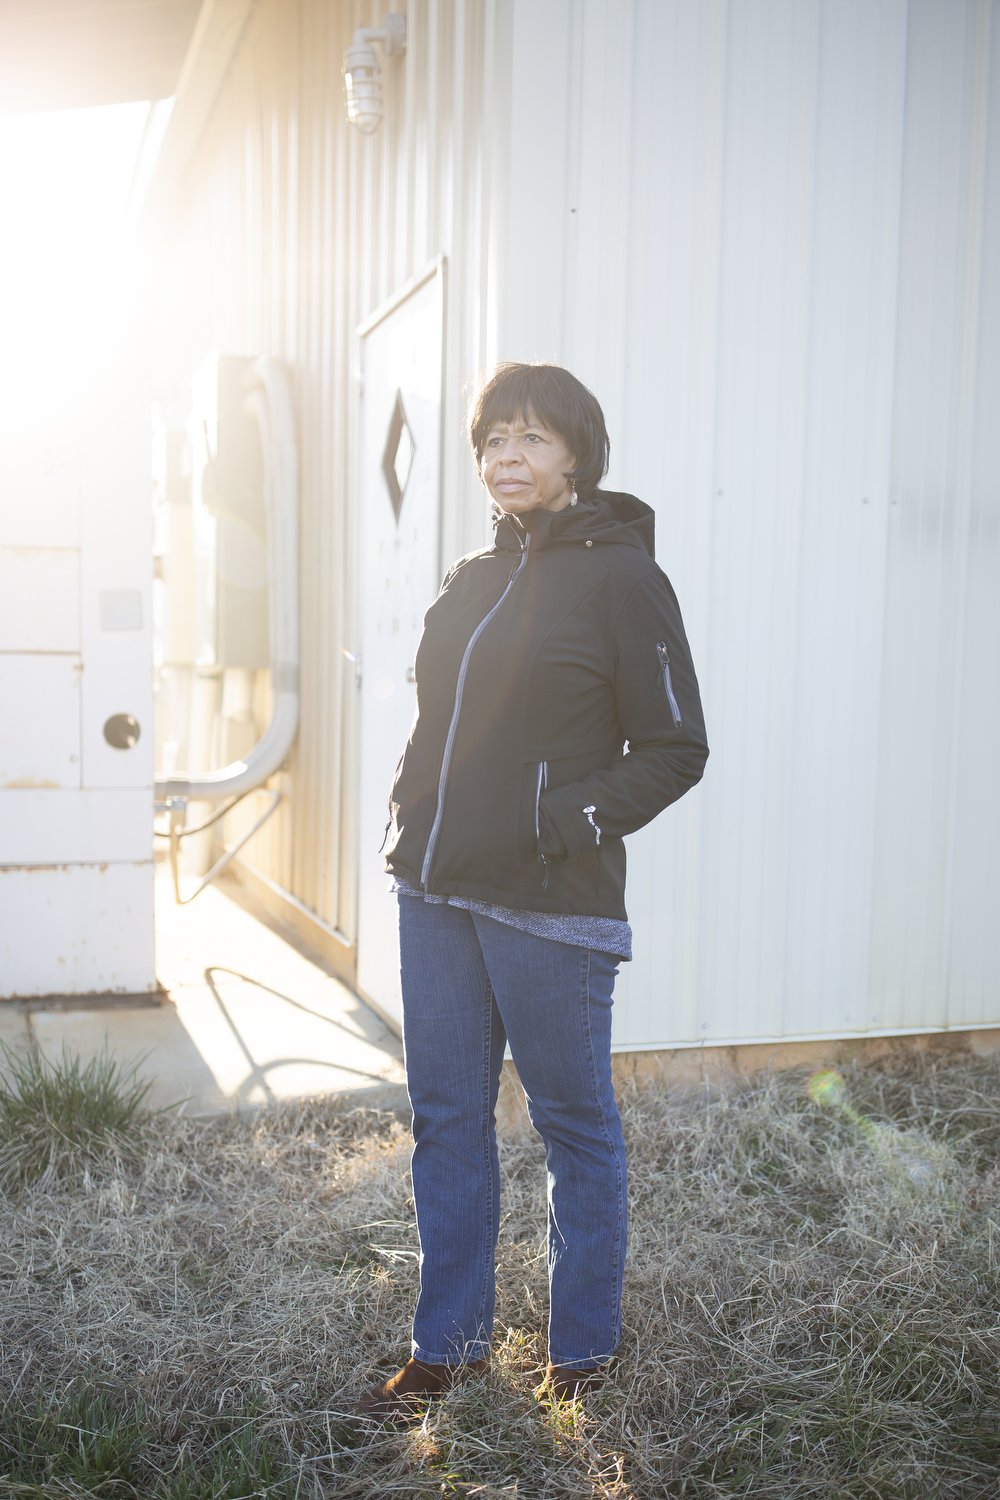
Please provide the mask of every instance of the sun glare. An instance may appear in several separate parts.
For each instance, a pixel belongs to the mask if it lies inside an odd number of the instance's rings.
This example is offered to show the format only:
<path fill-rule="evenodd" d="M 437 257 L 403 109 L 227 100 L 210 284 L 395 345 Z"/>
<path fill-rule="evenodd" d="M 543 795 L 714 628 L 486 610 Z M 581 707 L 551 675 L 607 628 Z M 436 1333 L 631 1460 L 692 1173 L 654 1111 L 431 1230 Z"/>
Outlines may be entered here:
<path fill-rule="evenodd" d="M 0 243 L 0 321 L 3 349 L 1 382 L 3 398 L 44 383 L 47 375 L 78 367 L 99 349 L 103 325 L 129 280 L 129 228 L 146 174 L 143 169 L 151 133 L 162 135 L 163 107 L 144 102 L 0 118 L 0 180 L 4 185 L 4 228 Z"/>

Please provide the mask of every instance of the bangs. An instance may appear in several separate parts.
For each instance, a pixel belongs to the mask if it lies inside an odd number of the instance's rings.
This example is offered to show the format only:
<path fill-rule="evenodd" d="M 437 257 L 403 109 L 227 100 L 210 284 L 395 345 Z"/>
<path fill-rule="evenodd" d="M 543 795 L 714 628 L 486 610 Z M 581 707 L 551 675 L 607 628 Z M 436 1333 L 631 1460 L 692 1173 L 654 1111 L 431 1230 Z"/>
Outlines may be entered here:
<path fill-rule="evenodd" d="M 564 404 L 551 400 L 552 392 L 546 389 L 548 382 L 538 378 L 539 371 L 531 366 L 519 368 L 512 377 L 490 393 L 482 412 L 483 440 L 497 424 L 508 424 L 519 421 L 528 426 L 533 421 L 565 438 L 569 435 L 566 430 L 569 414 L 564 409 Z"/>
<path fill-rule="evenodd" d="M 481 388 L 470 409 L 468 431 L 477 462 L 481 461 L 487 437 L 493 426 L 519 421 L 528 424 L 532 420 L 561 437 L 575 458 L 573 477 L 581 494 L 593 491 L 607 471 L 610 447 L 602 410 L 593 394 L 568 371 L 556 365 L 512 362 L 500 365 Z"/>

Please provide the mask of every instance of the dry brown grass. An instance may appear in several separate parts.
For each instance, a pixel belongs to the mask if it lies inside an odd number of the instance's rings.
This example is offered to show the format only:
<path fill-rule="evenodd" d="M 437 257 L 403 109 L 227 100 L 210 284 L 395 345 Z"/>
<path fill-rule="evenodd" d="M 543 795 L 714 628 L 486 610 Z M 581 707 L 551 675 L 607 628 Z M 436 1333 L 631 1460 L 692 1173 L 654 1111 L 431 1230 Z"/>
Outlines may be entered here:
<path fill-rule="evenodd" d="M 368 1497 L 476 1496 L 480 1500 L 655 1500 L 672 1496 L 912 1500 L 994 1500 L 1000 1492 L 1000 1063 L 926 1063 L 848 1071 L 844 1099 L 811 1100 L 803 1073 L 712 1094 L 633 1090 L 621 1100 L 631 1155 L 633 1223 L 623 1346 L 615 1380 L 583 1407 L 538 1407 L 529 1392 L 545 1353 L 542 1150 L 529 1135 L 507 1139 L 495 1362 L 487 1379 L 461 1387 L 407 1431 L 365 1430 L 350 1415 L 359 1388 L 404 1357 L 416 1284 L 416 1242 L 408 1184 L 408 1131 L 394 1116 L 314 1104 L 210 1123 L 163 1117 L 147 1125 L 147 1155 L 136 1165 L 115 1157 L 75 1179 L 48 1180 L 3 1201 L 0 1495 L 234 1500 L 241 1495 Z"/>

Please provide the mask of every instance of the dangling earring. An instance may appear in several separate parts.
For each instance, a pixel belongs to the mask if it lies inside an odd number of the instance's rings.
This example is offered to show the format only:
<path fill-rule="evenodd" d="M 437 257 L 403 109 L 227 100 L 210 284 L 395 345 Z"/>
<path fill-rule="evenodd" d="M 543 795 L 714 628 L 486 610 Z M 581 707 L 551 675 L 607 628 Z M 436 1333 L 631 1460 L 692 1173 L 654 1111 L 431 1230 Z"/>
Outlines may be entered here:
<path fill-rule="evenodd" d="M 569 503 L 570 507 L 575 507 L 578 503 L 578 498 L 574 482 L 572 489 Z"/>

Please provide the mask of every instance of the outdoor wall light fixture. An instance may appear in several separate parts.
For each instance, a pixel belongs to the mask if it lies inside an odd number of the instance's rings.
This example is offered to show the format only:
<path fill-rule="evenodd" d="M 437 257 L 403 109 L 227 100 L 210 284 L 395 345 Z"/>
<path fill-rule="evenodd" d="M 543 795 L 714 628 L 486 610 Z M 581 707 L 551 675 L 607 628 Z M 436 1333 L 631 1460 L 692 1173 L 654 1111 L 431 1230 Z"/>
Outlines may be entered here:
<path fill-rule="evenodd" d="M 399 13 L 391 13 L 385 16 L 382 26 L 377 28 L 360 28 L 354 32 L 351 45 L 344 52 L 343 73 L 346 93 L 348 121 L 368 135 L 376 130 L 383 116 L 383 107 L 379 63 L 374 44 L 381 43 L 386 56 L 401 54 L 406 50 L 406 16 Z"/>

